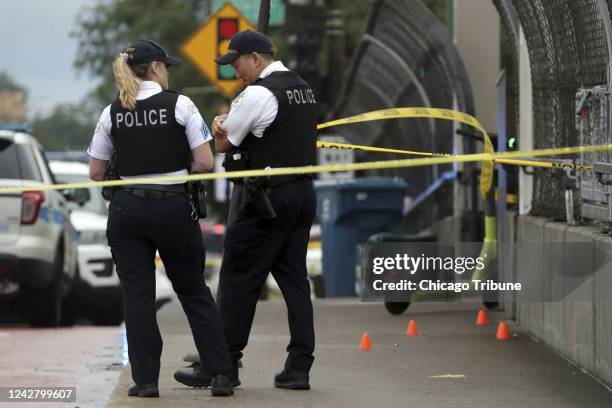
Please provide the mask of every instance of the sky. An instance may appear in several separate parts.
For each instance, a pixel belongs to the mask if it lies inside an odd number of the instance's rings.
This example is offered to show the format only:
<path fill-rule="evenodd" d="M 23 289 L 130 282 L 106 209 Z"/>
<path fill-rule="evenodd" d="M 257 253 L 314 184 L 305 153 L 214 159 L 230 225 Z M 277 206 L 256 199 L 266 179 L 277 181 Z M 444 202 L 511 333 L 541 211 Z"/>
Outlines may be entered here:
<path fill-rule="evenodd" d="M 30 118 L 36 113 L 47 114 L 57 103 L 78 103 L 94 88 L 96 84 L 88 74 L 82 71 L 78 76 L 73 64 L 77 50 L 77 41 L 69 37 L 69 33 L 73 29 L 76 16 L 83 6 L 96 4 L 98 0 L 0 0 L 0 49 L 3 53 L 0 57 L 0 70 L 8 73 L 20 84 L 28 89 L 28 111 Z"/>

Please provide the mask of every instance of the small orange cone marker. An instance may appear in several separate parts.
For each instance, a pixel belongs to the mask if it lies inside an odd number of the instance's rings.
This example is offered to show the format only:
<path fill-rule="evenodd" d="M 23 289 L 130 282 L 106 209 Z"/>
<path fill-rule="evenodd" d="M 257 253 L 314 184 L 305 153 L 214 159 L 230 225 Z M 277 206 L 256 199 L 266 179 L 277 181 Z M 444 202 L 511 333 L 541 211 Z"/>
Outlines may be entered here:
<path fill-rule="evenodd" d="M 500 321 L 497 332 L 496 337 L 499 340 L 509 340 L 511 337 L 508 330 L 506 323 Z"/>
<path fill-rule="evenodd" d="M 415 321 L 414 320 L 410 320 L 406 331 L 406 335 L 409 336 L 419 336 L 419 332 Z"/>
<path fill-rule="evenodd" d="M 476 324 L 479 325 L 486 325 L 490 323 L 486 312 L 484 309 L 480 309 L 477 316 Z"/>
<path fill-rule="evenodd" d="M 367 332 L 365 332 L 362 334 L 361 341 L 359 346 L 359 350 L 371 350 L 372 347 L 370 338 Z"/>

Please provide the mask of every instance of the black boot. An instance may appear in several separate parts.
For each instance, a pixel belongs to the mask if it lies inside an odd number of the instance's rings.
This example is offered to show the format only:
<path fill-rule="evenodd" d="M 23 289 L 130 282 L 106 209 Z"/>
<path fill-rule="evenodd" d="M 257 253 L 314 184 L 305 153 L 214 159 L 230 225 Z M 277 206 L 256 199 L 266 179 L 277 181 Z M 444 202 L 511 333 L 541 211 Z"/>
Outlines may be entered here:
<path fill-rule="evenodd" d="M 191 367 L 182 368 L 178 369 L 174 374 L 175 380 L 185 385 L 192 387 L 209 387 L 211 382 L 211 378 L 202 365 L 195 365 Z"/>
<path fill-rule="evenodd" d="M 212 378 L 211 383 L 211 395 L 215 397 L 220 396 L 229 396 L 234 395 L 233 386 L 228 377 L 224 375 L 217 375 Z"/>
<path fill-rule="evenodd" d="M 209 387 L 211 384 L 211 378 L 201 364 L 194 364 L 190 367 L 180 368 L 175 372 L 174 376 L 175 380 L 185 385 L 192 387 Z M 238 370 L 237 366 L 234 366 L 229 376 L 229 379 L 233 387 L 237 387 L 241 384 L 238 375 Z"/>
<path fill-rule="evenodd" d="M 128 396 L 132 396 L 150 398 L 155 398 L 159 397 L 159 391 L 157 385 L 151 384 L 143 385 L 141 386 L 134 384 L 128 388 Z"/>
<path fill-rule="evenodd" d="M 295 390 L 310 390 L 309 377 L 309 372 L 292 371 L 288 371 L 284 370 L 276 374 L 274 380 L 274 384 L 276 388 L 279 388 Z"/>

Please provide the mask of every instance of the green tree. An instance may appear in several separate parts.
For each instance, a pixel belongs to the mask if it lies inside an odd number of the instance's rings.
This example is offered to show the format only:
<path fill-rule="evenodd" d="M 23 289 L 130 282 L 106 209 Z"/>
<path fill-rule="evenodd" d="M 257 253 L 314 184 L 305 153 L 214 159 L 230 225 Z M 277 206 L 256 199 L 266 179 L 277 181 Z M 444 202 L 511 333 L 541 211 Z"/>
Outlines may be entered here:
<path fill-rule="evenodd" d="M 56 106 L 49 114 L 37 116 L 33 121 L 33 134 L 43 146 L 45 150 L 52 151 L 77 150 L 84 151 L 90 143 L 97 119 L 93 111 L 92 107 L 85 104 L 61 104 Z"/>
<path fill-rule="evenodd" d="M 111 102 L 116 96 L 116 88 L 112 72 L 112 63 L 120 51 L 136 40 L 146 38 L 160 42 L 171 55 L 178 55 L 180 45 L 203 21 L 203 10 L 207 2 L 202 0 L 132 0 L 128 1 L 115 0 L 82 9 L 77 19 L 75 27 L 71 34 L 78 42 L 78 51 L 74 64 L 77 70 L 87 71 L 102 80 L 92 96 L 99 104 L 99 108 Z M 224 100 L 217 94 L 192 94 L 185 92 L 185 88 L 208 86 L 208 82 L 187 60 L 182 65 L 170 68 L 170 88 L 190 96 L 200 109 L 205 120 L 209 123 Z"/>

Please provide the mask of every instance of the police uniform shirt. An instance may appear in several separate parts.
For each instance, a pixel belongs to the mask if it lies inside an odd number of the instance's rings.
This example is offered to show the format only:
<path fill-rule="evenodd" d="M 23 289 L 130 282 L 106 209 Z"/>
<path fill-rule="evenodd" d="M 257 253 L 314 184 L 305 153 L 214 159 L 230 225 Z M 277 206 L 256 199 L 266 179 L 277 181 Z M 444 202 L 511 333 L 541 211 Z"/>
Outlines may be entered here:
<path fill-rule="evenodd" d="M 270 126 L 276 117 L 278 110 L 278 101 L 272 92 L 268 89 L 262 86 L 256 85 L 249 85 L 241 94 L 236 97 L 232 103 L 230 111 L 222 126 L 228 132 L 228 140 L 235 146 L 239 146 L 248 134 L 252 132 L 255 137 L 261 138 L 266 128 Z M 264 78 L 277 71 L 289 71 L 281 61 L 275 61 L 266 67 L 261 73 L 259 78 Z"/>
<path fill-rule="evenodd" d="M 212 136 L 208 128 L 204 122 L 197 108 L 189 98 L 183 95 L 179 95 L 176 103 L 175 114 L 176 121 L 181 125 L 184 126 L 190 149 L 192 150 L 203 144 L 212 141 Z M 109 160 L 113 151 L 113 145 L 111 135 L 112 122 L 111 121 L 111 105 L 109 105 L 103 110 L 93 136 L 92 142 L 86 152 L 90 157 L 102 160 Z M 152 96 L 162 92 L 162 88 L 157 82 L 151 81 L 141 81 L 136 100 L 146 99 Z M 189 174 L 186 168 L 175 172 L 156 174 L 148 174 L 136 176 L 122 176 L 121 179 L 146 178 L 152 178 L 168 176 L 180 176 Z M 172 182 L 157 182 L 154 184 L 169 184 L 182 183 L 174 181 Z"/>

